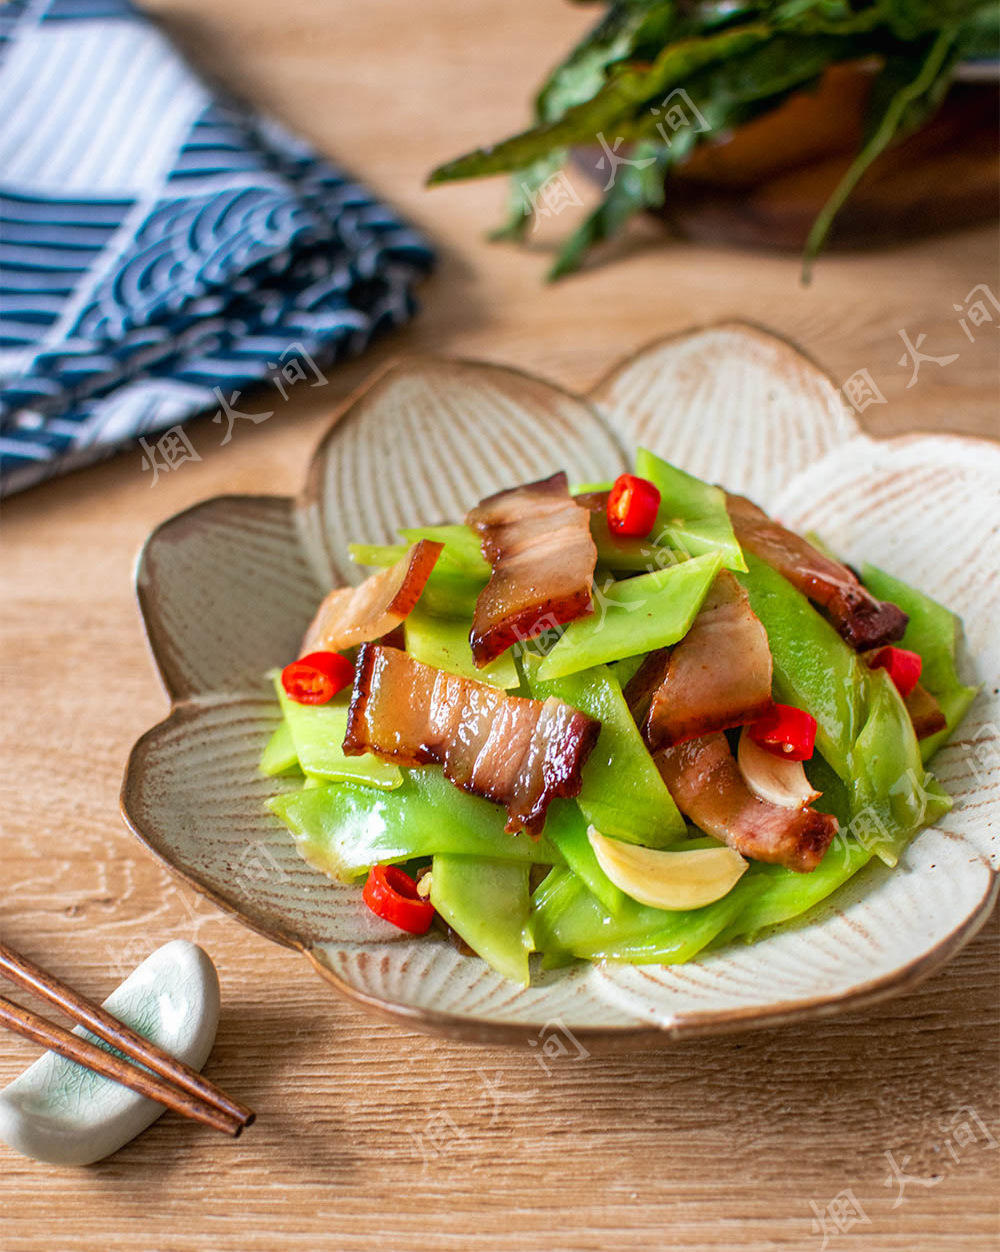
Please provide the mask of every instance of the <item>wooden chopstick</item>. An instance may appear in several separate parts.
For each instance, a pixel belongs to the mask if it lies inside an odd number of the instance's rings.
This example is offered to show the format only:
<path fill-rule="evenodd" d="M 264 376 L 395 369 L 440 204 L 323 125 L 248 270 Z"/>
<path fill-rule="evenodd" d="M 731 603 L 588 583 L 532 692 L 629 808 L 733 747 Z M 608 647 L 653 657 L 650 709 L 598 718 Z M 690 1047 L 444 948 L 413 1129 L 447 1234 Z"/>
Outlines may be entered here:
<path fill-rule="evenodd" d="M 256 1119 L 253 1111 L 230 1098 L 204 1076 L 150 1042 L 100 1006 L 93 1003 L 4 944 L 0 942 L 0 973 L 16 984 L 40 996 L 127 1057 L 123 1059 L 0 997 L 0 1023 L 23 1035 L 178 1112 L 236 1137 Z"/>
<path fill-rule="evenodd" d="M 194 1098 L 159 1076 L 140 1069 L 118 1056 L 0 996 L 0 1024 L 56 1053 L 188 1117 L 237 1138 L 243 1127 L 228 1115 L 202 1100 Z"/>

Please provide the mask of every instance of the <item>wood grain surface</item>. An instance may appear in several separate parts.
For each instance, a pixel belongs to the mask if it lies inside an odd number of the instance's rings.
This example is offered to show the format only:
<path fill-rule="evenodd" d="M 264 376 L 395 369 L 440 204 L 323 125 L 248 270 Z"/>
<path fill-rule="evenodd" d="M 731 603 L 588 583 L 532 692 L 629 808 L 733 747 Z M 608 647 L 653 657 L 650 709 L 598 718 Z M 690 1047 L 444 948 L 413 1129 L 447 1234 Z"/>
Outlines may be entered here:
<path fill-rule="evenodd" d="M 331 411 L 368 372 L 399 353 L 428 349 L 521 365 L 582 389 L 630 349 L 669 331 L 735 314 L 794 337 L 839 380 L 868 368 L 885 398 L 862 415 L 875 434 L 938 430 L 997 436 L 999 374 L 995 324 L 968 340 L 954 308 L 978 282 L 998 287 L 994 232 L 970 232 L 892 252 L 827 258 L 804 289 L 794 259 L 667 243 L 656 226 L 640 224 L 607 264 L 555 288 L 539 282 L 550 252 L 542 236 L 525 252 L 485 244 L 503 195 L 499 182 L 424 191 L 421 180 L 433 163 L 520 125 L 531 86 L 593 14 L 552 0 L 434 0 L 361 4 L 343 0 L 158 0 L 150 6 L 225 83 L 268 106 L 392 200 L 433 236 L 442 256 L 418 322 L 257 425 L 241 424 L 225 450 L 208 419 L 189 428 L 200 459 L 163 473 L 153 489 L 137 452 L 6 501 L 0 518 L 4 769 L 0 775 L 0 934 L 90 996 L 103 997 L 144 955 L 173 936 L 198 940 L 218 964 L 223 990 L 223 1020 L 207 1074 L 258 1111 L 260 1121 L 235 1144 L 169 1114 L 118 1157 L 84 1171 L 37 1166 L 0 1146 L 0 1249 L 4 1252 L 290 1249 L 539 1252 L 617 1249 L 850 1249 L 935 1252 L 994 1248 L 999 1229 L 997 919 L 944 971 L 910 995 L 873 1011 L 788 1029 L 609 1058 L 569 1056 L 543 1070 L 535 1053 L 474 1048 L 409 1034 L 337 1000 L 302 960 L 250 933 L 172 879 L 122 827 L 116 806 L 122 768 L 130 743 L 166 710 L 140 630 L 130 582 L 134 554 L 152 525 L 194 502 L 220 492 L 293 492 Z M 15 1076 L 37 1053 L 22 1040 L 0 1037 L 0 1082 Z M 912 387 L 900 330 L 951 364 L 923 363 Z"/>

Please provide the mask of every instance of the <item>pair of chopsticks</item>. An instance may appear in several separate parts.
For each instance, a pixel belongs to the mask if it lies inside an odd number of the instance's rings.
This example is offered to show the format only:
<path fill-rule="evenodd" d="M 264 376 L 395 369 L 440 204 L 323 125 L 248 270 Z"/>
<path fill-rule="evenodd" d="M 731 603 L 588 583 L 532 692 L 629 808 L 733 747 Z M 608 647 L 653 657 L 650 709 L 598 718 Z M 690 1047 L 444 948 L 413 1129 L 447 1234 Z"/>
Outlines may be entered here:
<path fill-rule="evenodd" d="M 116 1055 L 7 999 L 0 996 L 0 1025 L 185 1116 L 235 1138 L 256 1119 L 254 1112 L 236 1102 L 192 1068 L 163 1051 L 101 1007 L 93 1003 L 0 942 L 0 975 L 43 998 L 125 1056 Z"/>

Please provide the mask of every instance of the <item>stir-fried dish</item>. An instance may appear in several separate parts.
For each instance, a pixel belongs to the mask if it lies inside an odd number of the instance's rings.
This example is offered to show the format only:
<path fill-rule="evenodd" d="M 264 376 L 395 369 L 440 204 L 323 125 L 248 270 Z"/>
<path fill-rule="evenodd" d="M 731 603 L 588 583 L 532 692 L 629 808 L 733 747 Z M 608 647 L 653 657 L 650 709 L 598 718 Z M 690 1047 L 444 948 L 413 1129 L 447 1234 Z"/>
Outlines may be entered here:
<path fill-rule="evenodd" d="M 634 474 L 572 489 L 564 473 L 501 491 L 471 507 L 463 523 L 404 529 L 397 544 L 351 546 L 354 561 L 375 571 L 357 585 L 330 591 L 305 634 L 300 656 L 273 673 L 281 717 L 260 765 L 285 788 L 268 802 L 308 862 L 340 882 L 358 884 L 359 902 L 404 933 L 444 932 L 515 982 L 526 984 L 533 952 L 547 969 L 582 960 L 672 964 L 799 917 L 876 858 L 893 867 L 913 834 L 948 811 L 951 801 L 925 765 L 963 717 L 976 692 L 960 682 L 954 663 L 958 618 L 930 598 L 872 565 L 851 570 L 813 538 L 792 532 L 744 497 L 726 493 L 639 449 Z"/>

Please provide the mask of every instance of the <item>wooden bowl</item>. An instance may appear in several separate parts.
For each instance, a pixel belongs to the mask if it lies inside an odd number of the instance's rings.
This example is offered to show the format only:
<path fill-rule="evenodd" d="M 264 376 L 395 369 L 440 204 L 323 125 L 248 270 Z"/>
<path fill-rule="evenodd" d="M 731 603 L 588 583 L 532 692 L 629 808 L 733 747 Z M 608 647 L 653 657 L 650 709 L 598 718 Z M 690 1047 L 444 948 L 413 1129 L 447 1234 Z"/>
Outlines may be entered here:
<path fill-rule="evenodd" d="M 869 66 L 842 65 L 829 68 L 815 91 L 798 93 L 775 111 L 737 129 L 726 139 L 700 147 L 670 175 L 665 205 L 658 213 L 680 237 L 706 243 L 801 252 L 812 223 L 842 178 L 862 142 L 865 109 L 875 77 Z M 827 247 L 848 250 L 880 247 L 995 220 L 997 214 L 1000 98 L 1000 83 L 955 81 L 937 114 L 923 127 L 882 154 L 867 171 L 836 218 Z M 584 164 L 603 185 L 606 177 L 594 167 L 600 151 L 581 156 Z"/>

